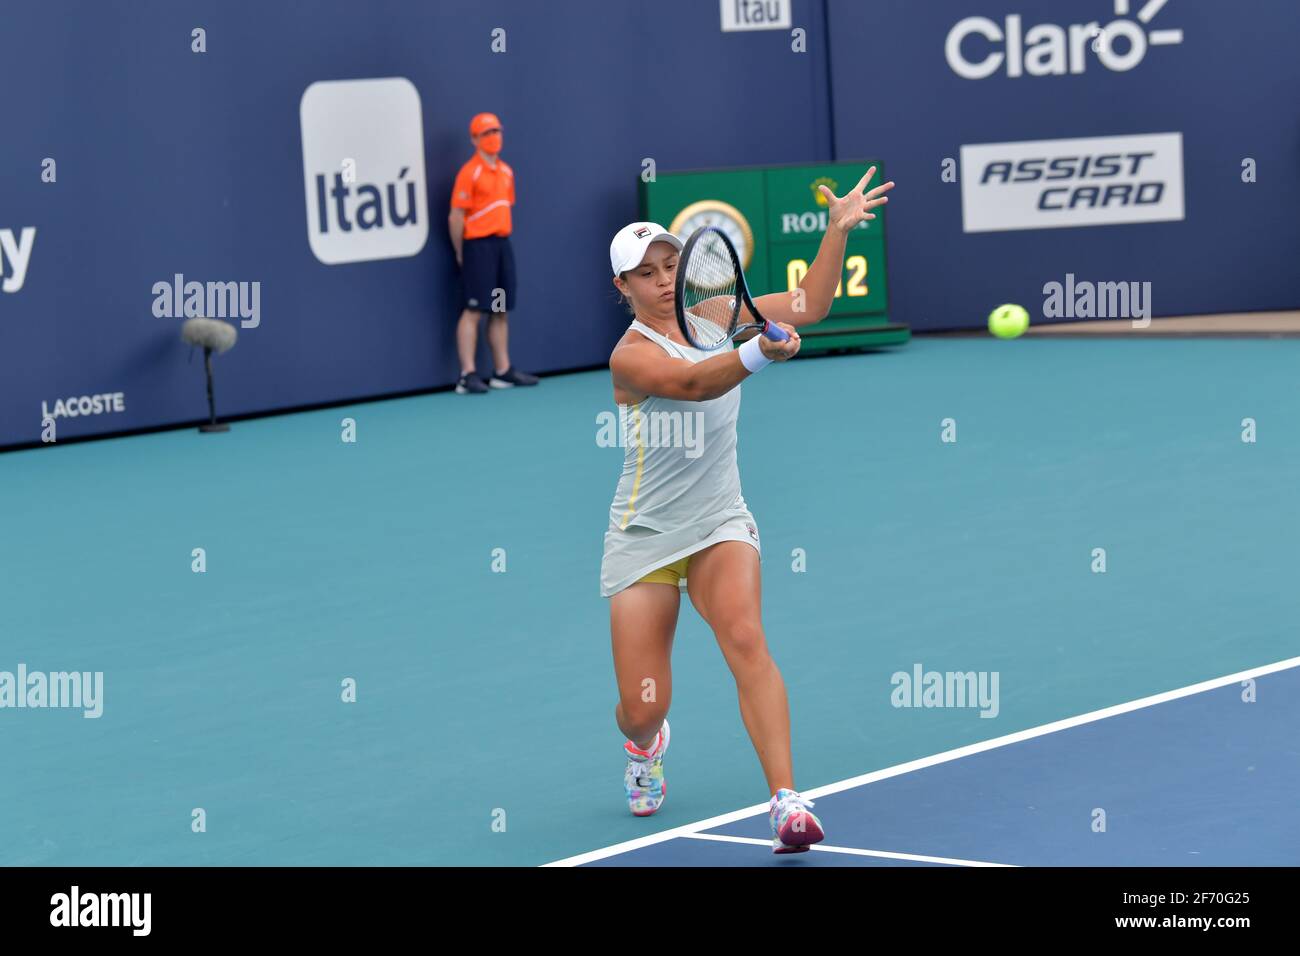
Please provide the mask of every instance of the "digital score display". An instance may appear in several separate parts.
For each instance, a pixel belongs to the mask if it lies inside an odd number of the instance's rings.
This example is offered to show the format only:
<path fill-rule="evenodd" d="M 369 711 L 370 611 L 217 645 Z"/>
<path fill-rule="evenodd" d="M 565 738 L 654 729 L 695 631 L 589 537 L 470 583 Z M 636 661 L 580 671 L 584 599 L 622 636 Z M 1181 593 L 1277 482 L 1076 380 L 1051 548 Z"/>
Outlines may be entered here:
<path fill-rule="evenodd" d="M 818 187 L 824 184 L 837 196 L 854 187 L 865 171 L 874 164 L 878 169 L 867 189 L 886 181 L 883 163 L 858 161 L 839 163 L 745 168 L 659 174 L 654 182 L 640 184 L 642 217 L 665 225 L 683 240 L 702 226 L 715 226 L 726 232 L 736 246 L 754 295 L 796 289 L 814 260 L 827 224 L 827 204 Z M 853 327 L 888 323 L 885 257 L 885 207 L 880 207 L 876 219 L 860 224 L 847 239 L 841 279 L 825 326 L 843 318 L 854 317 Z"/>

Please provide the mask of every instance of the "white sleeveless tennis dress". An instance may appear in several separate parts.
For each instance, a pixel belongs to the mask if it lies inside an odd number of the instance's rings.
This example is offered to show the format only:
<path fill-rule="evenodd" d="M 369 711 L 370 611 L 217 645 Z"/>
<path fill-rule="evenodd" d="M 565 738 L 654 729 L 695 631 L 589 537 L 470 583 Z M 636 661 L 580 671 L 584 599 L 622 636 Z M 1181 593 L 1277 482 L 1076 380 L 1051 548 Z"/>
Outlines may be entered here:
<path fill-rule="evenodd" d="M 601 571 L 601 595 L 608 598 L 655 570 L 724 540 L 746 541 L 761 554 L 757 525 L 741 494 L 736 454 L 740 385 L 715 399 L 696 402 L 649 396 L 632 405 L 619 404 L 626 450 L 624 465 L 611 507 Z M 672 357 L 696 363 L 735 347 L 729 343 L 719 351 L 704 351 L 672 341 L 635 319 L 630 328 L 655 342 Z"/>

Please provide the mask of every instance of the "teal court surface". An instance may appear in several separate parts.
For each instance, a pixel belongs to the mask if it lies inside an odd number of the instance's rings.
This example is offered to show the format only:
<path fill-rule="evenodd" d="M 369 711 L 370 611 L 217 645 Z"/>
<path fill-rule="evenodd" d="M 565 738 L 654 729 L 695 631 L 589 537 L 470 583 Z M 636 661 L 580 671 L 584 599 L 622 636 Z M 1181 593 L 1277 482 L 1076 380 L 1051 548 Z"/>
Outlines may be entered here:
<path fill-rule="evenodd" d="M 1298 864 L 1294 795 L 1300 779 L 1296 476 L 1300 471 L 1300 395 L 1293 386 L 1300 340 L 1134 340 L 920 338 L 900 351 L 809 359 L 767 369 L 744 384 L 739 455 L 745 494 L 762 530 L 765 629 L 790 694 L 797 785 L 816 799 L 829 849 L 775 858 L 761 805 L 769 795 L 737 710 L 734 685 L 708 630 L 684 602 L 675 645 L 669 797 L 655 817 L 633 819 L 625 805 L 606 604 L 597 591 L 602 539 L 623 450 L 600 445 L 600 413 L 614 410 L 607 372 L 579 373 L 477 398 L 444 393 L 238 422 L 226 436 L 182 430 L 0 455 L 0 671 L 103 673 L 100 717 L 72 708 L 0 707 L 0 865 L 829 865 Z M 997 708 L 896 706 L 894 675 L 915 670 L 997 675 Z M 340 441 L 342 419 L 356 420 L 357 442 Z M 1254 420 L 1257 441 L 1242 442 L 1243 419 Z"/>

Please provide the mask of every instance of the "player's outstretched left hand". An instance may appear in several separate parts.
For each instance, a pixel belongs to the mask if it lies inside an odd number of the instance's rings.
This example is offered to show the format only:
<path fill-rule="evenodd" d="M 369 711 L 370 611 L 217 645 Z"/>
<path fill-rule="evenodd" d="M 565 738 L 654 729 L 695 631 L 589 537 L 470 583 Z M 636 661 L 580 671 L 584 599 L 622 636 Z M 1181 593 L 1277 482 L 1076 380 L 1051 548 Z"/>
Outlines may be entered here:
<path fill-rule="evenodd" d="M 824 184 L 818 187 L 828 203 L 828 226 L 847 232 L 862 222 L 877 217 L 871 210 L 886 203 L 889 199 L 884 194 L 892 189 L 896 183 L 891 181 L 876 187 L 868 192 L 864 192 L 865 186 L 875 174 L 877 168 L 874 166 L 869 169 L 856 186 L 842 197 L 838 197 Z"/>

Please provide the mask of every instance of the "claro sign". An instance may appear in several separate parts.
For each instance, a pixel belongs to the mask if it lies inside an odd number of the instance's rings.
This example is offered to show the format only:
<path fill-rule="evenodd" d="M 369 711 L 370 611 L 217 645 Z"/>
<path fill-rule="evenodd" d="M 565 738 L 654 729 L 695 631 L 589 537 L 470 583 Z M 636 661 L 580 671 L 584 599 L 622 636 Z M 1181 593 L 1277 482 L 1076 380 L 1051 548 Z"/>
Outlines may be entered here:
<path fill-rule="evenodd" d="M 1085 73 L 1090 59 L 1113 72 L 1131 71 L 1144 60 L 1150 47 L 1183 43 L 1182 29 L 1149 29 L 1149 25 L 1170 0 L 1114 0 L 1115 19 L 1105 24 L 1096 20 L 1066 24 L 1038 23 L 1026 26 L 1020 14 L 1009 14 L 1000 22 L 981 16 L 969 16 L 956 23 L 947 34 L 944 47 L 946 60 L 954 73 L 966 80 L 981 80 L 1002 71 L 1008 78 L 1031 77 Z"/>

